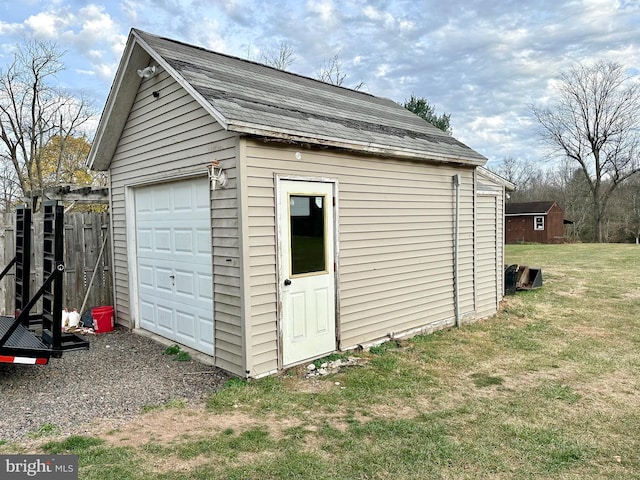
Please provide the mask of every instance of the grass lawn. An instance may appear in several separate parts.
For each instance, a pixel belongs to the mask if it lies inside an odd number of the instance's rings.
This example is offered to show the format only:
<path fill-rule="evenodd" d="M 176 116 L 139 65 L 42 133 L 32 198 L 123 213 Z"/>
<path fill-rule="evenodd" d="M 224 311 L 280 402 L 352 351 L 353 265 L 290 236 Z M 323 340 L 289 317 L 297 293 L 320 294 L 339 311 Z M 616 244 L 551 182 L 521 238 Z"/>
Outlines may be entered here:
<path fill-rule="evenodd" d="M 542 267 L 544 287 L 505 298 L 499 315 L 467 326 L 382 346 L 360 355 L 364 363 L 325 377 L 306 379 L 302 367 L 274 377 L 248 382 L 232 381 L 199 409 L 187 408 L 183 402 L 145 412 L 129 426 L 92 436 L 44 437 L 35 445 L 4 444 L 0 453 L 37 452 L 79 454 L 81 479 L 368 479 L 463 478 L 528 479 L 640 478 L 640 247 L 633 245 L 536 245 L 506 246 L 506 262 Z"/>

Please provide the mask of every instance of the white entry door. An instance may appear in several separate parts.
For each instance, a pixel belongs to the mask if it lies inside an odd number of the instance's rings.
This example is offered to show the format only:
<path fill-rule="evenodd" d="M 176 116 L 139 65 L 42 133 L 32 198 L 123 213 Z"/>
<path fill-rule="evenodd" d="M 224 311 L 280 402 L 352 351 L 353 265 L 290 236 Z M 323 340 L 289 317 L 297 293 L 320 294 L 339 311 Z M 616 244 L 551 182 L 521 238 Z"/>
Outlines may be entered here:
<path fill-rule="evenodd" d="M 336 347 L 335 303 L 334 233 L 333 183 L 281 180 L 279 205 L 280 287 L 282 302 L 281 324 L 283 364 L 287 366 L 307 359 L 316 358 L 334 351 Z"/>
<path fill-rule="evenodd" d="M 212 356 L 214 347 L 212 266 L 209 187 L 208 179 L 202 178 L 137 188 L 135 192 L 135 221 L 138 289 L 139 327 L 208 354 Z"/>

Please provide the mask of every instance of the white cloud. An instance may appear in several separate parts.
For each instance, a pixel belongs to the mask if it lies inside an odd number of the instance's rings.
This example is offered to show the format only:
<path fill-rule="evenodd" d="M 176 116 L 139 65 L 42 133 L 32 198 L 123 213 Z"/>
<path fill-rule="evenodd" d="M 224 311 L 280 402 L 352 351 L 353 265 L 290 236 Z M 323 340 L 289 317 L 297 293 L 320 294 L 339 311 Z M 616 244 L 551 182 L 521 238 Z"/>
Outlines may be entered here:
<path fill-rule="evenodd" d="M 93 41 L 99 36 L 109 35 L 115 31 L 115 25 L 110 15 L 104 11 L 104 7 L 101 7 L 91 4 L 86 7 L 79 10 L 78 15 L 81 22 L 81 29 L 79 36 L 87 40 Z"/>
<path fill-rule="evenodd" d="M 14 44 L 19 44 L 27 37 L 55 42 L 60 49 L 67 52 L 63 60 L 69 70 L 77 75 L 65 79 L 61 82 L 62 86 L 75 89 L 84 89 L 88 85 L 80 79 L 91 77 L 101 82 L 105 91 L 112 79 L 126 40 L 126 36 L 105 7 L 94 3 L 84 4 L 81 8 L 75 9 L 68 4 L 57 0 L 48 2 L 48 7 L 25 16 L 20 22 L 8 23 L 0 23 L 0 35 L 5 40 L 11 39 Z"/>
<path fill-rule="evenodd" d="M 504 119 L 500 116 L 485 116 L 481 117 L 478 117 L 472 121 L 469 125 L 471 129 L 478 132 L 487 129 L 494 130 L 503 127 L 505 123 Z"/>
<path fill-rule="evenodd" d="M 34 37 L 44 39 L 54 39 L 64 32 L 64 29 L 68 27 L 72 20 L 67 12 L 57 12 L 49 11 L 47 12 L 41 12 L 28 18 L 25 22 L 25 26 L 31 31 Z"/>
<path fill-rule="evenodd" d="M 138 11 L 137 6 L 138 2 L 135 0 L 121 0 L 119 6 L 120 10 L 124 16 L 127 23 L 133 25 L 137 24 L 138 20 Z"/>
<path fill-rule="evenodd" d="M 333 4 L 332 0 L 309 0 L 306 5 L 308 11 L 315 14 L 319 15 L 323 23 L 328 24 L 333 22 L 334 16 L 334 11 Z"/>
<path fill-rule="evenodd" d="M 405 20 L 401 20 L 399 23 L 399 28 L 402 30 L 410 31 L 415 29 L 416 25 L 413 21 Z"/>
<path fill-rule="evenodd" d="M 369 20 L 378 21 L 383 23 L 387 26 L 392 26 L 395 22 L 395 18 L 391 13 L 387 12 L 383 12 L 370 5 L 368 5 L 363 8 L 362 12 Z"/>
<path fill-rule="evenodd" d="M 21 24 L 12 23 L 4 22 L 0 21 L 0 35 L 5 36 L 13 37 L 21 34 L 24 30 L 24 26 Z"/>
<path fill-rule="evenodd" d="M 202 46 L 208 49 L 218 52 L 228 52 L 228 45 L 223 35 L 218 32 L 217 29 L 203 29 L 203 33 L 201 37 L 203 41 Z"/>
<path fill-rule="evenodd" d="M 377 77 L 384 77 L 389 72 L 390 68 L 390 66 L 386 64 L 379 64 L 374 74 Z"/>
<path fill-rule="evenodd" d="M 120 29 L 113 20 L 110 14 L 106 12 L 104 7 L 93 4 L 89 4 L 73 13 L 64 10 L 52 13 L 62 18 L 65 13 L 65 30 L 58 33 L 57 37 L 59 41 L 64 42 L 66 48 L 73 50 L 74 54 L 80 56 L 76 60 L 82 61 L 82 67 L 74 69 L 78 72 L 91 71 L 91 75 L 106 81 L 112 78 L 117 67 L 118 56 L 122 53 L 125 40 L 123 35 L 119 33 Z"/>

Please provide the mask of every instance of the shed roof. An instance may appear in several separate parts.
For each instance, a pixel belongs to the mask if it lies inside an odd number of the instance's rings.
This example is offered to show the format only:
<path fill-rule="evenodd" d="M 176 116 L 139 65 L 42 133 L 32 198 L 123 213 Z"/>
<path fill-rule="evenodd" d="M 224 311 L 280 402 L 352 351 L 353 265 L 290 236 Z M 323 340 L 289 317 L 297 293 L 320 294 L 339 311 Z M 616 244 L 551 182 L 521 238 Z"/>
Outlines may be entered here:
<path fill-rule="evenodd" d="M 394 101 L 366 93 L 333 85 L 250 61 L 214 52 L 195 46 L 132 29 L 97 130 L 89 157 L 91 168 L 100 170 L 108 168 L 142 79 L 136 74 L 137 70 L 152 64 L 158 70 L 163 69 L 188 91 L 226 130 L 238 133 L 332 147 L 401 158 L 459 163 L 476 166 L 485 164 L 487 159 L 464 144 L 415 115 Z"/>
<path fill-rule="evenodd" d="M 517 202 L 507 203 L 505 207 L 505 215 L 543 215 L 548 213 L 549 211 L 556 203 L 555 201 L 539 201 L 537 202 Z"/>

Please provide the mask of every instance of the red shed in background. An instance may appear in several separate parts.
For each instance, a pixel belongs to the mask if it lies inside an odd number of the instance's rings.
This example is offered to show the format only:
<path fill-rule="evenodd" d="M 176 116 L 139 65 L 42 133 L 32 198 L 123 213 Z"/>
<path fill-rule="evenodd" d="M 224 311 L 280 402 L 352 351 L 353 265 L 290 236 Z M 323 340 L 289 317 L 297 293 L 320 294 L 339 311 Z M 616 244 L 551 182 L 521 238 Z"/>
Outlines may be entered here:
<path fill-rule="evenodd" d="M 540 201 L 533 202 L 507 203 L 505 209 L 506 225 L 505 239 L 508 244 L 529 242 L 536 243 L 561 243 L 565 242 L 564 224 L 569 222 L 564 220 L 564 212 L 555 201 Z"/>

